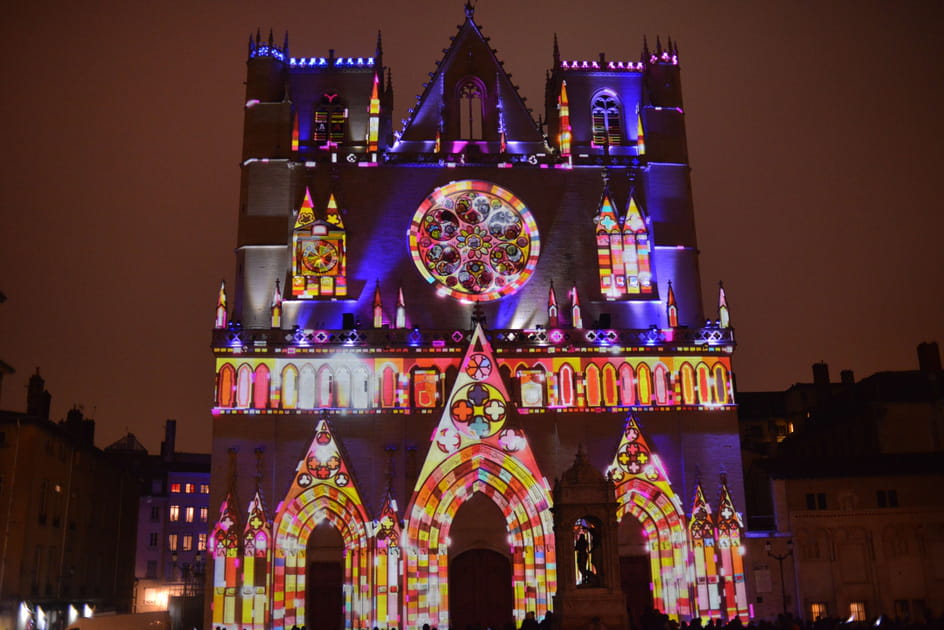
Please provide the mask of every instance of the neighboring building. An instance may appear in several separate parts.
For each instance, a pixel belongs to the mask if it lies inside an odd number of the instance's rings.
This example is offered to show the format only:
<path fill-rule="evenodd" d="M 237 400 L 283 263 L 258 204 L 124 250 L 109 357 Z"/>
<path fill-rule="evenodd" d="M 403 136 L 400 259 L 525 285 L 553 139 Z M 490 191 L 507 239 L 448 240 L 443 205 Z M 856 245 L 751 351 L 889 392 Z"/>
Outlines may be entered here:
<path fill-rule="evenodd" d="M 56 423 L 49 421 L 50 396 L 38 371 L 29 380 L 26 412 L 0 411 L 0 616 L 0 625 L 6 628 L 46 627 L 59 628 L 93 608 L 128 611 L 131 604 L 138 487 L 135 478 L 94 445 L 94 420 L 84 418 L 79 408 L 70 410 L 66 420 Z"/>
<path fill-rule="evenodd" d="M 209 532 L 210 454 L 179 453 L 175 450 L 176 420 L 167 420 L 160 455 L 150 455 L 131 433 L 105 449 L 109 454 L 123 459 L 137 472 L 142 488 L 139 504 L 135 570 L 134 612 L 167 611 L 172 597 L 202 596 L 207 537 Z"/>
<path fill-rule="evenodd" d="M 744 499 L 731 359 L 735 341 L 723 290 L 703 309 L 677 50 L 673 43 L 643 49 L 641 60 L 566 61 L 554 45 L 542 124 L 536 122 L 467 6 L 465 18 L 400 132 L 392 132 L 393 89 L 380 41 L 372 56 L 289 57 L 288 45 L 252 38 L 249 45 L 234 301 L 220 288 L 213 342 L 216 364 L 211 512 L 214 522 L 206 625 L 236 630 L 318 625 L 326 628 L 503 626 L 557 609 L 566 628 L 589 623 L 594 612 L 613 628 L 653 606 L 675 618 L 748 616 L 739 514 Z M 551 483 L 570 469 L 581 444 L 585 450 L 568 480 L 592 485 L 605 472 L 616 490 L 609 508 L 618 528 L 591 514 L 554 526 Z"/>
<path fill-rule="evenodd" d="M 773 570 L 781 562 L 759 553 L 753 555 L 755 608 L 777 613 L 784 609 L 809 620 L 821 616 L 867 618 L 882 615 L 917 620 L 944 612 L 944 502 L 939 491 L 944 480 L 944 381 L 937 343 L 919 345 L 919 371 L 879 372 L 856 383 L 851 372 L 845 371 L 839 384 L 830 383 L 826 364 L 814 365 L 814 384 L 797 384 L 784 392 L 738 393 L 743 410 L 749 410 L 741 429 L 754 437 L 745 441 L 745 482 L 748 489 L 748 509 L 769 516 L 773 554 L 783 556 L 787 584 L 780 590 Z M 766 434 L 754 427 L 775 427 L 793 425 L 786 433 L 776 431 Z M 764 407 L 770 411 L 766 423 L 761 412 Z"/>

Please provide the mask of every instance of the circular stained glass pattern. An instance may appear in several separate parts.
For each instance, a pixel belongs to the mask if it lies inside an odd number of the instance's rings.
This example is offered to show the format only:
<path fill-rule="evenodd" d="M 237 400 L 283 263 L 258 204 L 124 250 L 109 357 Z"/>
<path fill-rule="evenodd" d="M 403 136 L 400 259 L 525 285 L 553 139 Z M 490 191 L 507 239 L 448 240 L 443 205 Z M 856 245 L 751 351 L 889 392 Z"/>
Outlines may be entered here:
<path fill-rule="evenodd" d="M 324 274 L 330 272 L 338 264 L 339 258 L 337 248 L 331 243 L 327 241 L 318 239 L 313 241 L 306 242 L 303 246 L 302 257 L 302 262 L 306 270 L 318 274 Z"/>
<path fill-rule="evenodd" d="M 443 294 L 462 300 L 475 301 L 492 301 L 513 293 L 522 287 L 535 270 L 540 250 L 540 241 L 537 227 L 529 210 L 515 195 L 498 186 L 482 180 L 463 180 L 438 188 L 421 203 L 410 227 L 409 238 L 412 257 L 420 273 Z"/>
<path fill-rule="evenodd" d="M 501 393 L 494 387 L 486 383 L 474 383 L 465 386 L 456 392 L 450 410 L 450 415 L 455 427 L 461 431 L 474 433 L 481 439 L 492 435 L 500 429 L 504 423 L 507 414 L 506 403 Z"/>

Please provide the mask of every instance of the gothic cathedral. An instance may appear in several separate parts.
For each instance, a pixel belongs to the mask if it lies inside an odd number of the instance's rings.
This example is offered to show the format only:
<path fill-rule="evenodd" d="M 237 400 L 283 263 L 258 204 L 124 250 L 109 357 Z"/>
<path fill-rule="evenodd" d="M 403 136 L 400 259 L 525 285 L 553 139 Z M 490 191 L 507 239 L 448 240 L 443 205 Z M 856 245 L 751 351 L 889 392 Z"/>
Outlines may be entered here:
<path fill-rule="evenodd" d="M 284 44 L 254 36 L 249 41 L 235 287 L 220 287 L 213 341 L 216 375 L 213 414 L 213 458 L 207 620 L 212 628 L 286 630 L 294 626 L 323 629 L 504 627 L 553 612 L 566 629 L 585 610 L 614 627 L 652 607 L 676 619 L 747 616 L 740 509 L 744 502 L 732 375 L 733 332 L 723 288 L 705 312 L 701 291 L 677 48 L 660 42 L 637 60 L 567 60 L 554 44 L 543 115 L 536 121 L 467 6 L 465 18 L 402 126 L 392 123 L 393 89 L 379 37 L 373 56 L 292 57 Z"/>

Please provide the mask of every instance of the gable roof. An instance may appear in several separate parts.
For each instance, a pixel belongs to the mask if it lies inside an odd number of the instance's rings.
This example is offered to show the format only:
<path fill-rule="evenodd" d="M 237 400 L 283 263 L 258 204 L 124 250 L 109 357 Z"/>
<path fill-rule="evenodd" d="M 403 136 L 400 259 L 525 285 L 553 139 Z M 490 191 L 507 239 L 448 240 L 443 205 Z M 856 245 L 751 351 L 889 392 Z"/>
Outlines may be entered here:
<path fill-rule="evenodd" d="M 439 134 L 443 140 L 460 140 L 449 126 L 453 115 L 458 119 L 458 108 L 453 112 L 448 111 L 455 101 L 455 95 L 461 81 L 468 78 L 478 79 L 487 94 L 484 141 L 496 144 L 496 153 L 502 130 L 510 153 L 525 153 L 545 150 L 544 138 L 505 69 L 473 18 L 474 9 L 466 5 L 466 18 L 433 74 L 417 104 L 413 109 L 401 135 L 399 145 L 393 148 L 398 152 L 431 152 Z"/>

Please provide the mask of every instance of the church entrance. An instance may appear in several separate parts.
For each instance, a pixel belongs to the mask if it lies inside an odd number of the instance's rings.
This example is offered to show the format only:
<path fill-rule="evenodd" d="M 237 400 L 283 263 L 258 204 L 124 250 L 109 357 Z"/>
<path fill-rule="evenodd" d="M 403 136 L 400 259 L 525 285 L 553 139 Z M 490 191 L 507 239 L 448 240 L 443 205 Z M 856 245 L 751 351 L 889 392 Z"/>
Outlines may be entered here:
<path fill-rule="evenodd" d="M 340 533 L 332 526 L 326 522 L 322 522 L 312 532 L 308 542 L 307 551 L 306 600 L 306 627 L 321 630 L 340 630 L 344 625 L 344 613 L 343 584 L 344 580 L 343 543 Z"/>
<path fill-rule="evenodd" d="M 512 562 L 508 555 L 507 528 L 504 517 L 494 502 L 483 494 L 475 493 L 458 511 L 449 532 L 451 544 L 448 572 L 448 586 L 450 627 L 454 630 L 503 630 L 514 627 L 514 596 L 512 580 Z"/>
<path fill-rule="evenodd" d="M 625 514 L 619 526 L 618 534 L 620 563 L 621 589 L 624 594 L 630 619 L 638 628 L 642 614 L 653 606 L 652 591 L 651 558 L 642 526 L 631 514 Z"/>

